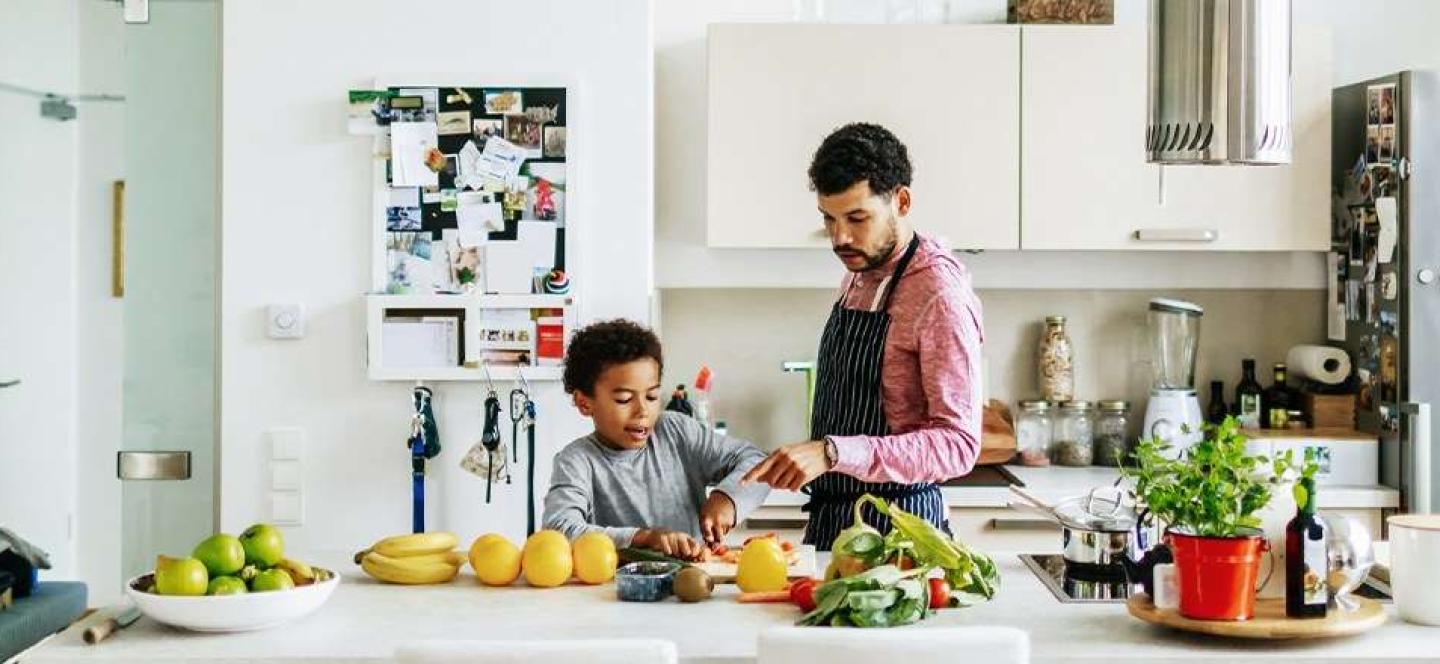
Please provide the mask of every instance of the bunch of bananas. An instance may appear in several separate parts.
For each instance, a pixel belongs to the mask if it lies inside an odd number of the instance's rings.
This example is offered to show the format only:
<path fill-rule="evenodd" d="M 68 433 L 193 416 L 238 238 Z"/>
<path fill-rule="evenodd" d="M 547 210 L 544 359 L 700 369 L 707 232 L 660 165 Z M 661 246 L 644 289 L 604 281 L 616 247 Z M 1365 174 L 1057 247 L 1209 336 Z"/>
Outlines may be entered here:
<path fill-rule="evenodd" d="M 393 536 L 381 539 L 368 548 L 356 553 L 354 559 L 369 576 L 388 583 L 415 585 L 447 583 L 455 578 L 466 557 L 454 551 L 459 542 L 457 536 L 448 532 L 431 532 Z"/>

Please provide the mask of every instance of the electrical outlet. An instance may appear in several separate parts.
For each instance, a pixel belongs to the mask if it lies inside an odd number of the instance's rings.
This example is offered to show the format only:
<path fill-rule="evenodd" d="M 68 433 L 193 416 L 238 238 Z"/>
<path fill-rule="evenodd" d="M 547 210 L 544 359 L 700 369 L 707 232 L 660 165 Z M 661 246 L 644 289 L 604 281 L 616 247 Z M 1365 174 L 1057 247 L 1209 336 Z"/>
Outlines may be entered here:
<path fill-rule="evenodd" d="M 289 304 L 271 304 L 267 310 L 267 336 L 274 339 L 298 339 L 304 337 L 306 328 L 305 311 L 303 304 L 293 303 Z"/>

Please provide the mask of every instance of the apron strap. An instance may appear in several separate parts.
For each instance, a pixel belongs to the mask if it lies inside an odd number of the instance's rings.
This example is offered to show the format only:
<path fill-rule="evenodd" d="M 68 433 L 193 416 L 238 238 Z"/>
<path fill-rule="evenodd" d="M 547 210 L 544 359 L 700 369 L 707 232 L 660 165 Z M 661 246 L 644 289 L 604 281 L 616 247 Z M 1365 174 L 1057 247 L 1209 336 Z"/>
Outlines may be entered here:
<path fill-rule="evenodd" d="M 920 237 L 918 233 L 912 233 L 912 239 L 890 278 L 889 282 L 885 286 L 886 292 L 878 311 L 888 311 L 891 302 L 898 283 L 911 261 L 919 245 Z"/>

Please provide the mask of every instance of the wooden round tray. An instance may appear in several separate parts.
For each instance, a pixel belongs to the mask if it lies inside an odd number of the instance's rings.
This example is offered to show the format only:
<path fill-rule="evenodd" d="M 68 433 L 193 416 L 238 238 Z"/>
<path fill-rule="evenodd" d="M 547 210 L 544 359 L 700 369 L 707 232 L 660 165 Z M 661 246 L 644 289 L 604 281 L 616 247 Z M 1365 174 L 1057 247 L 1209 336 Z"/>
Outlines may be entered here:
<path fill-rule="evenodd" d="M 1286 616 L 1284 599 L 1280 598 L 1264 598 L 1256 600 L 1254 616 L 1248 621 L 1219 621 L 1190 619 L 1180 615 L 1175 609 L 1157 609 L 1149 597 L 1143 593 L 1129 597 L 1127 605 L 1130 614 L 1144 621 L 1186 631 L 1237 638 L 1281 640 L 1329 638 L 1357 634 L 1382 625 L 1386 620 L 1384 609 L 1377 601 L 1361 597 L 1351 597 L 1360 605 L 1353 611 L 1340 611 L 1332 608 L 1324 619 L 1291 619 Z"/>

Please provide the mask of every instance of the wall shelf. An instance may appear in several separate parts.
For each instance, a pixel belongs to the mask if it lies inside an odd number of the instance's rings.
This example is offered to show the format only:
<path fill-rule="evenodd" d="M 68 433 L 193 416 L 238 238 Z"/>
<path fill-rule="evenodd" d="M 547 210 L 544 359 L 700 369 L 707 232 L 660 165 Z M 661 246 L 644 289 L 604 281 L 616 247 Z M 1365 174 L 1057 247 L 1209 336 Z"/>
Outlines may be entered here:
<path fill-rule="evenodd" d="M 511 341 L 482 343 L 479 333 L 487 311 L 558 310 L 566 332 L 575 329 L 577 316 L 574 298 L 569 295 L 420 294 L 366 294 L 367 374 L 371 380 L 400 381 L 437 381 L 484 382 L 488 371 L 480 367 L 482 352 L 518 346 Z M 391 312 L 422 311 L 425 316 L 452 315 L 458 320 L 462 342 L 457 345 L 464 357 L 456 357 L 454 366 L 411 367 L 394 366 L 386 361 L 384 350 L 385 319 Z M 527 381 L 559 381 L 562 377 L 562 367 L 551 365 L 531 365 L 520 367 L 493 364 L 488 367 L 489 378 L 495 381 L 516 381 L 522 374 Z M 533 330 L 530 342 L 532 349 L 539 341 L 539 330 Z M 536 352 L 531 359 L 538 360 Z"/>

